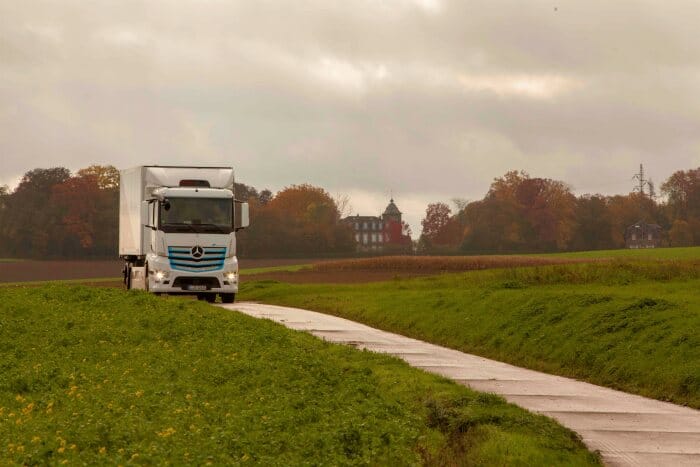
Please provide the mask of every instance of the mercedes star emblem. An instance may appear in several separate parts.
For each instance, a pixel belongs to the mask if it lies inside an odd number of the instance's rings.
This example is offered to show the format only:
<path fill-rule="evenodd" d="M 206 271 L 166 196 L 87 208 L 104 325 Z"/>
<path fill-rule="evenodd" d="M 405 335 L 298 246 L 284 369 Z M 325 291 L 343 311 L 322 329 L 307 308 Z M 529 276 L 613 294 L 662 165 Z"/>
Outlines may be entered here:
<path fill-rule="evenodd" d="M 200 258 L 203 256 L 204 252 L 203 248 L 200 246 L 194 246 L 191 250 L 191 256 L 196 259 Z"/>

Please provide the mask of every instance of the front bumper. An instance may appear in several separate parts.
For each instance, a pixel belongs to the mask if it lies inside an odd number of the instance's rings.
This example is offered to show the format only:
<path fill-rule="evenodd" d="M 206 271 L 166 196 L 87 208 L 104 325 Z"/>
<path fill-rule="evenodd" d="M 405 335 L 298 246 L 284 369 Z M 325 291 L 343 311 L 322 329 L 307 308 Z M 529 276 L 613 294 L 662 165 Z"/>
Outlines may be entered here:
<path fill-rule="evenodd" d="M 224 266 L 220 271 L 198 272 L 175 270 L 171 268 L 168 258 L 155 256 L 148 259 L 148 288 L 150 292 L 158 293 L 179 294 L 220 293 L 237 293 L 239 284 L 238 263 L 236 257 L 228 258 L 224 261 Z"/>

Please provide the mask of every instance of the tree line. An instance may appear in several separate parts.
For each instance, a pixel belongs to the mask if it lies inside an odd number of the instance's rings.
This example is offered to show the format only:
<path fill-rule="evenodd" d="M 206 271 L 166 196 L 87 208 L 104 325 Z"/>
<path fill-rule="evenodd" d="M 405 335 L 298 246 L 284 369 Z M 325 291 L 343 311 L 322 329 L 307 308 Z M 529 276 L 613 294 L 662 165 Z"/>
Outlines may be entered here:
<path fill-rule="evenodd" d="M 524 171 L 511 171 L 494 180 L 484 198 L 473 202 L 456 201 L 455 211 L 446 203 L 438 202 L 429 204 L 422 222 L 422 233 L 418 243 L 418 250 L 425 253 L 502 253 L 570 251 L 624 248 L 626 228 L 640 221 L 661 226 L 663 234 L 662 246 L 685 246 L 700 245 L 700 168 L 677 171 L 660 186 L 664 201 L 658 201 L 653 194 L 640 191 L 622 195 L 589 194 L 576 197 L 569 186 L 563 182 L 545 178 L 532 177 Z"/>
<path fill-rule="evenodd" d="M 119 204 L 119 172 L 115 167 L 94 165 L 74 172 L 62 167 L 33 169 L 24 174 L 14 191 L 0 185 L 0 257 L 37 258 L 116 258 L 118 254 Z M 339 222 L 343 200 L 337 201 L 322 188 L 306 185 L 288 187 L 275 194 L 266 189 L 259 191 L 242 183 L 236 183 L 234 190 L 237 199 L 250 202 L 252 225 L 238 235 L 239 255 L 245 257 L 345 255 L 355 251 L 354 239 L 350 230 Z"/>
<path fill-rule="evenodd" d="M 512 171 L 494 180 L 483 199 L 471 202 L 457 200 L 454 211 L 446 202 L 428 204 L 417 249 L 420 253 L 480 254 L 608 249 L 625 247 L 625 228 L 639 221 L 661 225 L 664 233 L 662 244 L 666 246 L 700 245 L 700 168 L 678 171 L 661 185 L 662 201 L 644 192 L 608 196 L 599 194 L 575 196 L 568 185 L 561 181 L 531 176 L 524 172 Z M 119 172 L 113 166 L 94 165 L 72 173 L 66 168 L 39 168 L 26 172 L 14 191 L 0 185 L 0 257 L 51 258 L 116 258 L 118 248 Z M 239 255 L 243 257 L 348 256 L 355 252 L 355 239 L 349 226 L 339 221 L 349 202 L 347 197 L 335 198 L 322 188 L 306 184 L 290 186 L 276 193 L 237 183 L 235 187 L 235 198 L 251 203 L 251 226 L 238 235 Z"/>

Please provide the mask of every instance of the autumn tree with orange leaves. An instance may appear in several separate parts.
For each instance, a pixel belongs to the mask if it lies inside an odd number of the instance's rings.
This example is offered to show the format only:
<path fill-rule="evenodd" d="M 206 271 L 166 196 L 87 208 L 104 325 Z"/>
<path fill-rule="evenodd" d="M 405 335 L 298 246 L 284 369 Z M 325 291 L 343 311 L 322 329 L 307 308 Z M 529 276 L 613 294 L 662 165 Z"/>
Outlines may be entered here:
<path fill-rule="evenodd" d="M 242 235 L 240 241 L 241 253 L 245 256 L 282 256 L 286 257 L 313 256 L 349 252 L 354 249 L 354 241 L 350 230 L 339 222 L 340 214 L 335 201 L 324 189 L 306 184 L 289 186 L 279 192 L 263 204 L 259 202 L 251 205 L 251 226 Z"/>
<path fill-rule="evenodd" d="M 457 218 L 452 215 L 451 209 L 447 204 L 440 202 L 428 204 L 425 217 L 422 221 L 422 232 L 419 241 L 419 250 L 429 252 L 435 248 L 452 247 L 459 245 L 462 239 L 462 228 Z"/>
<path fill-rule="evenodd" d="M 467 251 L 491 251 L 500 252 L 523 251 L 549 251 L 564 250 L 570 247 L 576 226 L 575 211 L 576 199 L 567 185 L 559 181 L 541 178 L 533 178 L 524 172 L 510 171 L 500 178 L 495 179 L 484 199 L 467 205 L 460 217 L 464 225 L 465 231 L 463 249 Z"/>

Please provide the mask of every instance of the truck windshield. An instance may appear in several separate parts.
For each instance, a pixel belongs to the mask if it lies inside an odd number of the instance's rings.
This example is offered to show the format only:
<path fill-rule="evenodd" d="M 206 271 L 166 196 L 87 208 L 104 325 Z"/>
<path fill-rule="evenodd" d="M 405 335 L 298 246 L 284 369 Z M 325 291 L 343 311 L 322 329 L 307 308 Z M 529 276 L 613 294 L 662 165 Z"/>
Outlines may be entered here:
<path fill-rule="evenodd" d="M 160 228 L 165 232 L 175 232 L 222 233 L 229 234 L 232 230 L 232 199 L 218 198 L 169 198 L 160 204 Z"/>

